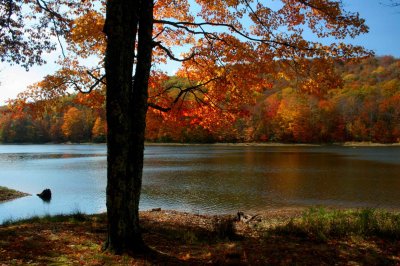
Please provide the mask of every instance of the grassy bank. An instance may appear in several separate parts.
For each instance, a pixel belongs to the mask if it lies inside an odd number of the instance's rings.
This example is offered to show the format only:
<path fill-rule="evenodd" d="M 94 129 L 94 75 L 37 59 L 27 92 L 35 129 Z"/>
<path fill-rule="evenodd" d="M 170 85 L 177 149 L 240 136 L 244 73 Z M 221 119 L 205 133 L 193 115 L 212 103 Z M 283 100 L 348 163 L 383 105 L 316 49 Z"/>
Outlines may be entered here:
<path fill-rule="evenodd" d="M 14 199 L 21 197 L 28 196 L 29 194 L 21 192 L 15 190 L 0 186 L 0 203 L 6 201 Z"/>
<path fill-rule="evenodd" d="M 391 212 L 370 210 L 342 210 L 310 209 L 302 213 L 300 209 L 282 209 L 269 211 L 256 215 L 246 216 L 240 221 L 234 216 L 205 216 L 172 211 L 149 211 L 140 213 L 144 240 L 154 252 L 139 257 L 119 256 L 101 250 L 106 236 L 106 218 L 105 214 L 88 216 L 78 213 L 73 215 L 38 218 L 6 224 L 0 227 L 0 264 L 11 265 L 145 265 L 159 264 L 176 265 L 188 264 L 192 265 L 215 264 L 266 265 L 291 265 L 295 264 L 308 265 L 395 265 L 400 263 L 400 214 Z"/>
<path fill-rule="evenodd" d="M 313 238 L 322 241 L 334 238 L 353 236 L 364 237 L 377 237 L 385 239 L 389 239 L 400 240 L 400 213 L 389 212 L 387 211 L 370 209 L 354 210 L 328 210 L 324 208 L 311 208 L 305 212 L 299 217 L 290 219 L 288 223 L 275 227 L 274 231 L 278 233 L 294 235 L 300 235 L 309 238 Z"/>

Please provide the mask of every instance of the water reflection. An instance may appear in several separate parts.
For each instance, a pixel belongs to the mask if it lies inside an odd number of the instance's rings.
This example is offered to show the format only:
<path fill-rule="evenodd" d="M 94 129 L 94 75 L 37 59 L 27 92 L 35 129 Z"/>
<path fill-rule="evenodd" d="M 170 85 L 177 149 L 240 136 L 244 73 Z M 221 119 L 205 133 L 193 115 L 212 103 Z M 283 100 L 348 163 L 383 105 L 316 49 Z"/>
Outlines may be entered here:
<path fill-rule="evenodd" d="M 362 152 L 350 152 L 345 148 L 330 147 L 326 148 L 293 147 L 285 148 L 230 148 L 209 146 L 194 149 L 193 153 L 199 152 L 200 157 L 193 157 L 189 154 L 190 160 L 161 156 L 148 159 L 144 191 L 147 199 L 152 199 L 156 202 L 161 202 L 172 208 L 179 207 L 181 202 L 185 202 L 186 208 L 191 211 L 235 211 L 241 209 L 262 209 L 276 206 L 322 204 L 345 206 L 363 206 L 393 208 L 399 207 L 395 202 L 400 199 L 396 192 L 398 187 L 391 182 L 399 180 L 400 162 L 392 159 L 400 154 L 400 149 L 387 149 L 389 161 L 383 164 L 381 156 L 378 161 L 372 161 L 370 148 L 366 149 L 367 158 Z M 185 147 L 169 148 L 172 154 L 187 155 L 188 151 Z M 376 175 L 389 177 L 377 184 Z M 151 171 L 153 165 L 157 165 L 156 171 Z M 383 154 L 382 149 L 378 147 L 378 154 Z M 202 156 L 207 148 L 207 156 Z"/>
<path fill-rule="evenodd" d="M 164 209 L 175 209 L 187 211 L 217 213 L 226 212 L 230 213 L 238 210 L 255 211 L 273 207 L 301 205 L 330 205 L 352 207 L 369 207 L 400 208 L 400 147 L 357 148 L 337 147 L 237 147 L 209 145 L 211 146 L 152 146 L 146 147 L 141 209 L 146 209 L 160 207 Z M 0 205 L 0 222 L 9 218 L 21 218 L 33 215 L 37 215 L 74 212 L 78 210 L 87 213 L 105 212 L 106 163 L 106 150 L 104 145 L 0 145 L 0 185 L 30 193 L 34 195 L 6 203 Z M 50 188 L 52 192 L 52 200 L 48 205 L 35 196 L 45 188 Z"/>

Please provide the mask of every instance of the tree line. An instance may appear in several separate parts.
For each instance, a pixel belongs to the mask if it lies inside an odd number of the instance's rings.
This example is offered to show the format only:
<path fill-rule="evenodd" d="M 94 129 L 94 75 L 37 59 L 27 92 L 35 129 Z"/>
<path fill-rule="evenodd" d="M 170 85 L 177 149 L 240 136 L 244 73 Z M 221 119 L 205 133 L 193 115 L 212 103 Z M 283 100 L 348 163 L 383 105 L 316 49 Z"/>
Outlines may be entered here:
<path fill-rule="evenodd" d="M 368 141 L 384 143 L 400 142 L 400 60 L 389 56 L 365 59 L 358 62 L 336 62 L 335 67 L 336 78 L 340 81 L 336 88 L 331 88 L 323 95 L 317 95 L 299 90 L 294 81 L 284 77 L 280 80 L 276 80 L 273 86 L 267 90 L 254 96 L 254 104 L 246 103 L 233 112 L 228 112 L 221 107 L 210 111 L 208 107 L 196 105 L 193 99 L 187 99 L 182 106 L 168 112 L 162 112 L 158 110 L 149 110 L 147 119 L 146 140 L 154 142 L 176 142 L 199 143 L 226 142 L 274 142 L 297 143 L 327 143 L 351 141 Z M 97 90 L 87 94 L 81 93 L 60 97 L 54 102 L 19 105 L 17 100 L 14 104 L 2 108 L 0 119 L 0 139 L 2 143 L 91 142 L 105 142 L 107 128 L 105 114 L 104 92 Z M 169 77 L 167 83 L 177 78 Z"/>
<path fill-rule="evenodd" d="M 21 105 L 17 103 L 7 106 L 2 107 L 0 118 L 0 141 L 4 143 L 55 143 L 72 142 L 76 143 L 91 142 L 106 142 L 106 127 L 104 103 L 104 97 L 101 97 L 102 105 L 98 106 L 86 100 L 100 95 L 98 91 L 94 91 L 92 95 L 75 94 L 67 97 L 66 96 L 60 97 L 55 101 L 43 103 L 27 105 Z"/>
<path fill-rule="evenodd" d="M 336 79 L 338 83 L 337 87 L 329 88 L 324 95 L 305 93 L 297 87 L 295 81 L 276 81 L 273 87 L 256 96 L 255 104 L 243 106 L 238 115 L 231 119 L 225 117 L 222 109 L 217 116 L 201 115 L 202 111 L 190 111 L 190 107 L 175 114 L 164 115 L 163 119 L 148 121 L 147 138 L 154 141 L 193 142 L 274 142 L 297 143 L 328 143 L 352 141 L 361 141 L 385 143 L 400 142 L 400 61 L 390 56 L 376 58 L 370 58 L 355 62 L 336 62 L 335 67 Z"/>

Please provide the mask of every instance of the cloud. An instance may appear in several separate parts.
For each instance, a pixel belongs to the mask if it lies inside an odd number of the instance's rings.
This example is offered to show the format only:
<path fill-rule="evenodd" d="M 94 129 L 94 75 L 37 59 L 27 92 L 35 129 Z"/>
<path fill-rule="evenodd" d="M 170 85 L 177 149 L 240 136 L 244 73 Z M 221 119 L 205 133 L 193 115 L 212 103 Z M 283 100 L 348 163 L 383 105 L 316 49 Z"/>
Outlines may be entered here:
<path fill-rule="evenodd" d="M 52 53 L 45 55 L 45 59 L 48 63 L 42 66 L 37 66 L 31 67 L 28 72 L 23 68 L 17 65 L 10 66 L 9 64 L 4 63 L 0 63 L 0 106 L 6 104 L 7 100 L 11 99 L 15 99 L 18 94 L 26 90 L 28 86 L 40 81 L 43 77 L 47 75 L 55 72 L 55 70 L 59 68 L 57 64 L 53 61 L 58 58 L 57 51 Z"/>
<path fill-rule="evenodd" d="M 17 94 L 25 90 L 30 85 L 41 80 L 44 75 L 43 71 L 40 70 L 40 68 L 36 67 L 28 72 L 24 69 L 18 66 L 7 66 L 3 64 L 0 68 L 0 105 L 4 105 L 8 99 L 12 99 L 16 98 Z"/>

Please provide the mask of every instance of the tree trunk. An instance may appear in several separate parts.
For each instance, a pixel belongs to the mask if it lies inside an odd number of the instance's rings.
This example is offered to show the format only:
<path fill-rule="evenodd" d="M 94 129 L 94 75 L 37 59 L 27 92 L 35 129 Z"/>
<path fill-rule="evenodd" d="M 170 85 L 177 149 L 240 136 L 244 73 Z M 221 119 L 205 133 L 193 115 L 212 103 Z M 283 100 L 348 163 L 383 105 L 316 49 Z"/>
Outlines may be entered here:
<path fill-rule="evenodd" d="M 142 180 L 144 144 L 145 126 L 145 121 L 147 109 L 148 85 L 151 63 L 152 39 L 152 0 L 135 1 L 131 0 L 114 0 L 107 1 L 106 22 L 104 30 L 107 36 L 107 46 L 105 60 L 105 64 L 107 84 L 107 96 L 106 103 L 108 128 L 107 139 L 107 201 L 108 233 L 107 248 L 117 253 L 142 251 L 144 246 L 140 231 L 138 211 Z M 136 65 L 135 75 L 132 79 L 134 62 Z M 137 41 L 137 54 L 135 63 L 135 45 Z"/>

